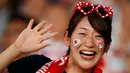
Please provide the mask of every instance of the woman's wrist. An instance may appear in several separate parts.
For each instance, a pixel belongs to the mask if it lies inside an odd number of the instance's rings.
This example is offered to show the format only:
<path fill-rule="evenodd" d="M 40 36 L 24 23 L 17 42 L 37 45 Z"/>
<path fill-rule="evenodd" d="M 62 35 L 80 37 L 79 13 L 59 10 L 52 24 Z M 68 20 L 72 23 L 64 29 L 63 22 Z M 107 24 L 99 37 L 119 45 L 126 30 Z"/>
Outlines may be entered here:
<path fill-rule="evenodd" d="M 23 53 L 20 51 L 20 47 L 18 47 L 14 44 L 13 43 L 10 47 L 10 51 L 14 52 L 17 56 Z"/>
<path fill-rule="evenodd" d="M 14 44 L 13 44 L 4 51 L 0 54 L 0 73 L 3 71 L 4 71 L 5 68 L 13 61 L 20 55 L 23 53 L 19 51 L 18 48 L 16 48 Z"/>

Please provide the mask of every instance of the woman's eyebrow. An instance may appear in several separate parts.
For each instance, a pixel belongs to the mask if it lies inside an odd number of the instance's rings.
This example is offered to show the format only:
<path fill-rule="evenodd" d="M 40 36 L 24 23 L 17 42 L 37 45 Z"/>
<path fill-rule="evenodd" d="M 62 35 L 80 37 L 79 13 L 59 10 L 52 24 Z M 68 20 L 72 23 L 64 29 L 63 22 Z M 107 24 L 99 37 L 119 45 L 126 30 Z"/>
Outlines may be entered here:
<path fill-rule="evenodd" d="M 89 30 L 87 28 L 82 27 L 78 29 Z"/>

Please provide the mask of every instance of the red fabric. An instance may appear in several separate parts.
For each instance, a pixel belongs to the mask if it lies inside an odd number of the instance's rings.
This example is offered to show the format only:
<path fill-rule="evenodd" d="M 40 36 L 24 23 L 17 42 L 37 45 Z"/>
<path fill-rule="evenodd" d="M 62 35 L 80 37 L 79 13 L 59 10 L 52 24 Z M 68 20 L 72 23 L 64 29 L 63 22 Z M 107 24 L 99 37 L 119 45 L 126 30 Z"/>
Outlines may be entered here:
<path fill-rule="evenodd" d="M 69 57 L 67 56 L 63 56 L 65 57 L 61 57 L 60 59 L 53 61 L 50 62 L 45 64 L 42 68 L 41 68 L 35 73 L 63 73 L 65 68 L 66 68 L 66 67 L 68 60 Z M 102 70 L 96 67 L 94 71 L 94 73 L 102 73 Z"/>
<path fill-rule="evenodd" d="M 103 73 L 101 69 L 97 67 L 96 67 L 94 71 L 94 73 Z"/>
<path fill-rule="evenodd" d="M 105 62 L 104 58 L 102 58 L 99 63 L 98 66 L 98 67 L 103 68 L 106 66 L 105 63 Z"/>
<path fill-rule="evenodd" d="M 65 57 L 61 57 L 60 59 L 53 61 L 50 62 L 45 64 L 42 68 L 37 71 L 36 73 L 63 73 L 64 70 L 67 64 L 68 60 L 68 56 L 63 56 Z"/>

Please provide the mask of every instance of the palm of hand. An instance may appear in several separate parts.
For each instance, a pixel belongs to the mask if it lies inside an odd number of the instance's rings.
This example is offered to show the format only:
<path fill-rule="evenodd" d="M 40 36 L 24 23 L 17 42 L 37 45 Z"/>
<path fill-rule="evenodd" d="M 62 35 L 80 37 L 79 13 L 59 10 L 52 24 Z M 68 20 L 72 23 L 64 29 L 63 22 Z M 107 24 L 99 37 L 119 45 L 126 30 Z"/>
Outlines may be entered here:
<path fill-rule="evenodd" d="M 57 32 L 51 33 L 47 35 L 42 35 L 51 29 L 52 27 L 52 25 L 48 25 L 50 26 L 43 28 L 45 29 L 40 29 L 43 25 L 44 23 L 45 25 L 45 21 L 44 21 L 40 23 L 33 29 L 31 29 L 33 22 L 33 20 L 31 20 L 27 28 L 24 30 L 23 31 L 19 36 L 15 42 L 14 44 L 15 46 L 19 51 L 20 52 L 30 52 L 35 51 L 39 49 L 43 48 L 49 45 L 48 43 L 40 43 L 43 41 L 47 39 L 51 38 L 57 34 Z"/>

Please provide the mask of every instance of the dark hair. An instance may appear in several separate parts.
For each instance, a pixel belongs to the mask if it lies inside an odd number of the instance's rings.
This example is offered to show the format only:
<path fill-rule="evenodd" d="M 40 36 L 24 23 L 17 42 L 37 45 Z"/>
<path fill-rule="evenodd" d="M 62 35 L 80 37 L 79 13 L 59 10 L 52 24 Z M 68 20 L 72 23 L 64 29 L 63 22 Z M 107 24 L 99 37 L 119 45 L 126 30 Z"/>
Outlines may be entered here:
<path fill-rule="evenodd" d="M 112 16 L 110 16 L 103 18 L 94 10 L 92 13 L 88 14 L 87 13 L 88 19 L 88 20 L 93 28 L 100 34 L 102 35 L 105 41 L 105 47 L 106 49 L 107 45 L 109 45 L 112 40 L 111 41 L 111 37 L 112 25 L 111 27 L 112 21 Z M 78 10 L 75 10 L 75 11 L 72 16 L 69 22 L 69 25 L 67 30 L 68 32 L 68 37 L 72 37 L 71 36 L 75 28 L 78 24 L 86 15 L 85 15 Z M 100 8 L 101 13 L 104 14 L 107 12 L 102 8 L 101 10 Z M 85 11 L 88 11 L 89 8 L 85 7 L 83 7 L 81 8 Z M 70 48 L 67 53 L 68 55 L 70 51 Z M 94 5 L 95 7 L 98 5 Z"/>

